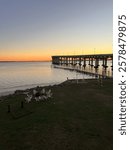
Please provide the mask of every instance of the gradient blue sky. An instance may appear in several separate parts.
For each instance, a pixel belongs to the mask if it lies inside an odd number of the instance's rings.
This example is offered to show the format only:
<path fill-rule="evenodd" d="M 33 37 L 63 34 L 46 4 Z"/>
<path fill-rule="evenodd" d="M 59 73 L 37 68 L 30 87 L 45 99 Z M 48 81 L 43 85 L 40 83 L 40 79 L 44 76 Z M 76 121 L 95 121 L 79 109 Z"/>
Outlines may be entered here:
<path fill-rule="evenodd" d="M 108 53 L 112 53 L 112 26 L 113 12 L 112 8 L 113 2 L 112 0 L 0 0 L 0 60 L 49 60 L 51 55 L 78 54 Z"/>

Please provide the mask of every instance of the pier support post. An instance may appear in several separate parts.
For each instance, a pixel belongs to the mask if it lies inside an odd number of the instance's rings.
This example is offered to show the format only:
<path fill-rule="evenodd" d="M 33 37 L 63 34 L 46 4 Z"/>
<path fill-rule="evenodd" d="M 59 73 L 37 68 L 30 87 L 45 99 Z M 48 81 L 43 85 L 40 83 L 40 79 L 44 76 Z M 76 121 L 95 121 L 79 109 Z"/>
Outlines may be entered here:
<path fill-rule="evenodd" d="M 74 56 L 74 61 L 72 62 L 74 62 L 73 64 L 75 67 L 76 63 L 76 58 Z"/>
<path fill-rule="evenodd" d="M 95 60 L 95 64 L 94 68 L 98 68 L 99 64 L 99 59 L 97 57 Z"/>
<path fill-rule="evenodd" d="M 107 65 L 107 58 L 105 58 L 104 63 L 104 68 L 105 68 L 109 67 Z"/>
<path fill-rule="evenodd" d="M 104 63 L 105 61 L 103 57 L 102 64 L 103 68 L 104 67 Z"/>
<path fill-rule="evenodd" d="M 68 57 L 68 66 L 70 63 L 70 57 Z"/>
<path fill-rule="evenodd" d="M 83 62 L 83 66 L 85 69 L 86 65 L 86 58 L 84 58 Z"/>
<path fill-rule="evenodd" d="M 89 56 L 89 61 L 88 65 L 90 65 L 90 58 Z"/>
<path fill-rule="evenodd" d="M 91 58 L 91 66 L 93 66 L 93 58 Z"/>
<path fill-rule="evenodd" d="M 72 57 L 71 60 L 71 64 L 74 65 L 74 57 Z"/>
<path fill-rule="evenodd" d="M 74 61 L 74 66 L 78 65 L 77 64 L 77 58 L 75 56 Z"/>
<path fill-rule="evenodd" d="M 69 62 L 70 66 L 72 63 L 72 59 L 73 58 L 69 57 Z"/>
<path fill-rule="evenodd" d="M 64 64 L 63 62 L 64 66 L 66 64 L 66 60 L 64 56 Z"/>
<path fill-rule="evenodd" d="M 66 57 L 65 60 L 66 61 L 65 64 L 68 65 L 68 57 Z"/>
<path fill-rule="evenodd" d="M 79 66 L 83 65 L 81 63 L 81 57 L 79 57 Z"/>

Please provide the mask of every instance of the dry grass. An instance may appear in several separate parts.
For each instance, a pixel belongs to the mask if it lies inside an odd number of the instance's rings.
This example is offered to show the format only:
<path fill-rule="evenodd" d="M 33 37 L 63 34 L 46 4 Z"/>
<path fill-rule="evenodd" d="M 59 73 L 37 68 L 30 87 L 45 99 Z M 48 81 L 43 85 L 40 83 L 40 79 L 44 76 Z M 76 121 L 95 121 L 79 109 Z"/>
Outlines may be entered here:
<path fill-rule="evenodd" d="M 86 83 L 72 84 L 67 82 L 58 86 L 46 87 L 47 88 L 51 88 L 53 93 L 53 98 L 45 102 L 34 102 L 27 104 L 24 103 L 24 107 L 21 111 L 20 104 L 24 99 L 24 95 L 14 95 L 6 97 L 0 103 L 0 150 L 64 150 L 112 150 L 113 144 L 113 107 L 112 88 L 113 84 L 112 79 L 103 79 L 103 87 L 99 86 L 98 82 L 95 80 L 90 80 Z M 14 110 L 15 115 L 18 116 L 17 112 L 25 114 L 23 117 L 15 118 L 12 117 L 11 113 L 7 113 L 7 105 L 11 103 L 11 109 Z M 27 115 L 26 110 L 34 113 L 28 114 Z"/>

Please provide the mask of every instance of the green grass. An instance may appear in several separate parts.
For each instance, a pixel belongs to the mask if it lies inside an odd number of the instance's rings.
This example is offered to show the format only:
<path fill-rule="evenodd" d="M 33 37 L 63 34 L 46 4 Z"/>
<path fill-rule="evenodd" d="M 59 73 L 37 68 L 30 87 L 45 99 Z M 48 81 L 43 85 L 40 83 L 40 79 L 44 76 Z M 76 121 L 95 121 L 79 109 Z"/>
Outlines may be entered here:
<path fill-rule="evenodd" d="M 96 80 L 88 80 L 88 83 L 78 84 L 75 83 L 71 84 L 67 84 L 56 86 L 51 87 L 53 95 L 53 98 L 47 101 L 43 102 L 32 102 L 28 104 L 24 102 L 24 109 L 21 108 L 21 103 L 24 99 L 24 95 L 13 95 L 4 98 L 6 99 L 0 102 L 0 150 L 105 150 L 112 150 L 113 144 L 113 101 L 112 103 L 113 96 L 112 89 L 113 83 L 111 79 L 103 80 L 103 87 L 99 86 Z M 9 103 L 11 106 L 11 113 L 7 113 L 7 107 Z"/>

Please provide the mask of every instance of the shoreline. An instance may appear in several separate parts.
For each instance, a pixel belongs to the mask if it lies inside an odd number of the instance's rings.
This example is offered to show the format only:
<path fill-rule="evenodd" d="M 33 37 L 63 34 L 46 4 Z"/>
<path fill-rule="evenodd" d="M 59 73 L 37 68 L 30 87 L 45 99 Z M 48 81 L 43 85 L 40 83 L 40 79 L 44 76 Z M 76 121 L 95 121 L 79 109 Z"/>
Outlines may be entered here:
<path fill-rule="evenodd" d="M 68 79 L 62 82 L 58 83 L 54 83 L 50 84 L 51 83 L 46 84 L 42 85 L 44 84 L 39 84 L 36 86 L 29 86 L 28 88 L 24 88 L 16 89 L 16 87 L 14 87 L 14 90 L 12 90 L 0 93 L 0 100 L 4 98 L 5 97 L 7 97 L 11 95 L 15 95 L 17 92 L 17 94 L 20 93 L 20 94 L 28 91 L 33 91 L 31 90 L 36 89 L 40 87 L 41 88 L 45 88 L 52 87 L 53 89 L 53 86 L 59 86 L 68 85 L 72 85 L 76 83 L 77 84 L 85 84 L 89 82 L 90 81 L 95 81 L 99 82 L 100 79 L 98 78 L 89 78 L 87 79 Z M 113 80 L 113 78 L 102 78 L 102 80 Z"/>
<path fill-rule="evenodd" d="M 47 86 L 51 85 L 52 86 L 56 84 L 60 84 L 60 82 L 57 82 L 53 83 L 48 83 L 34 84 L 22 86 L 11 87 L 10 89 L 7 89 L 7 91 L 0 92 L 0 97 L 7 96 L 11 94 L 14 94 L 16 92 L 14 91 L 20 90 L 21 91 L 25 91 L 25 90 L 34 88 L 38 86 L 41 86 L 39 87 L 43 86 L 42 87 Z"/>

